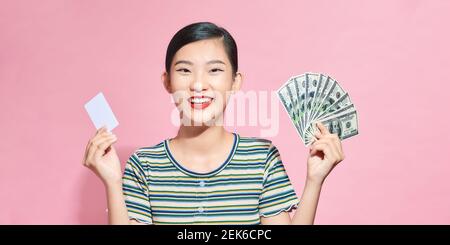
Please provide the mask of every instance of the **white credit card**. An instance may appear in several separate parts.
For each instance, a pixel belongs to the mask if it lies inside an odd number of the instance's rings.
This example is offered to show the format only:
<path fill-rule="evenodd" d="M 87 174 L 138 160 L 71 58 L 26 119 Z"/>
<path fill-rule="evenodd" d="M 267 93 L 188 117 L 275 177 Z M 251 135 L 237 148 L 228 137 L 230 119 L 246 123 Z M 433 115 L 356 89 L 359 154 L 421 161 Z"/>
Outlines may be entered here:
<path fill-rule="evenodd" d="M 118 122 L 111 109 L 102 92 L 98 94 L 88 102 L 85 104 L 85 108 L 91 119 L 97 130 L 103 126 L 106 126 L 109 132 L 118 126 Z"/>

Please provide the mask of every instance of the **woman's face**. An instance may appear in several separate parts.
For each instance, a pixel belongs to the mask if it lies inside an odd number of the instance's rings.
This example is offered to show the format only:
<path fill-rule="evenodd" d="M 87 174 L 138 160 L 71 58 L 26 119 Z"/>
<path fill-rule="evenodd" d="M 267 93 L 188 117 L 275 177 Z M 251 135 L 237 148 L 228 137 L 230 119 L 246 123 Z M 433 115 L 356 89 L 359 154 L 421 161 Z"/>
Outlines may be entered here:
<path fill-rule="evenodd" d="M 184 46 L 176 52 L 171 65 L 170 75 L 164 72 L 162 79 L 166 88 L 172 95 L 182 118 L 181 119 L 182 124 L 187 125 L 216 125 L 221 122 L 222 116 L 231 93 L 240 89 L 242 77 L 240 73 L 233 74 L 232 67 L 225 50 L 223 42 L 220 38 L 197 41 Z"/>

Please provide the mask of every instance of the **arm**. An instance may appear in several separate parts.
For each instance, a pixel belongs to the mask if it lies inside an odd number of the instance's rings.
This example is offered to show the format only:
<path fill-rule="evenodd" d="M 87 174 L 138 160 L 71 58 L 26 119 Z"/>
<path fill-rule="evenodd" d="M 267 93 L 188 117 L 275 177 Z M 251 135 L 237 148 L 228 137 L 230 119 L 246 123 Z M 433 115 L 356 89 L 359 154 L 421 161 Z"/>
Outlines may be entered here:
<path fill-rule="evenodd" d="M 83 161 L 83 165 L 93 171 L 102 181 L 104 183 L 107 195 L 108 215 L 110 224 L 142 224 L 133 220 L 131 222 L 128 218 L 128 211 L 125 202 L 125 198 L 122 189 L 122 173 L 119 159 L 115 149 L 112 144 L 117 141 L 117 137 L 107 130 L 105 126 L 98 130 L 93 138 L 89 140 L 87 144 Z"/>
<path fill-rule="evenodd" d="M 314 224 L 314 218 L 316 215 L 317 205 L 319 202 L 320 192 L 322 188 L 322 184 L 311 181 L 307 181 L 301 199 L 299 209 L 295 213 L 294 217 L 292 219 L 292 225 L 310 225 Z"/>
<path fill-rule="evenodd" d="M 105 185 L 107 196 L 108 216 L 109 220 L 109 224 L 114 225 L 121 225 L 130 224 L 128 217 L 127 211 L 122 190 L 122 187 L 120 183 L 116 183 L 114 184 L 107 184 Z"/>
<path fill-rule="evenodd" d="M 301 204 L 295 214 L 292 220 L 291 224 L 296 225 L 313 225 L 319 199 L 322 186 L 321 184 L 311 181 L 307 181 L 301 198 Z"/>
<path fill-rule="evenodd" d="M 134 220 L 128 220 L 128 212 L 126 206 L 121 183 L 116 183 L 114 184 L 106 184 L 107 201 L 108 211 L 109 224 L 114 225 L 145 225 L 142 223 L 138 222 Z"/>
<path fill-rule="evenodd" d="M 335 166 L 344 159 L 344 156 L 340 140 L 336 134 L 330 134 L 327 128 L 320 123 L 317 124 L 320 131 L 315 134 L 316 140 L 311 146 L 310 152 L 307 163 L 308 168 L 307 173 L 307 179 L 298 210 L 296 212 L 292 220 L 287 212 L 282 212 L 279 214 L 268 218 L 261 217 L 261 223 L 273 225 L 276 224 L 293 224 L 297 225 L 302 224 L 313 224 L 323 183 L 325 179 Z"/>
<path fill-rule="evenodd" d="M 321 188 L 321 184 L 311 181 L 307 181 L 302 195 L 299 207 L 296 211 L 294 216 L 293 216 L 292 220 L 287 212 L 281 212 L 280 214 L 270 217 L 261 217 L 261 224 L 266 225 L 312 225 L 314 222 L 315 215 L 319 199 Z"/>

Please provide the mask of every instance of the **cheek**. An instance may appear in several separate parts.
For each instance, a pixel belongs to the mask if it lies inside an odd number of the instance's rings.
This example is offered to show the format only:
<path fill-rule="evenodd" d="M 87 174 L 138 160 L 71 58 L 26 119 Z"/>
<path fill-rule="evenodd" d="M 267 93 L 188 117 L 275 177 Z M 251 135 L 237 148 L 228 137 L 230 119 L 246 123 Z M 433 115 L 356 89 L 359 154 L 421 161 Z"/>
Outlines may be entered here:
<path fill-rule="evenodd" d="M 231 76 L 229 75 L 225 75 L 225 74 L 223 75 L 210 78 L 210 84 L 215 91 L 223 91 L 223 92 L 227 91 L 231 91 L 233 83 L 233 80 Z"/>
<path fill-rule="evenodd" d="M 216 91 L 214 92 L 215 96 L 214 106 L 215 110 L 219 111 L 223 111 L 226 107 L 228 103 L 229 97 L 230 99 L 230 92 L 222 91 Z"/>
<path fill-rule="evenodd" d="M 181 90 L 185 90 L 189 88 L 190 79 L 191 79 L 190 77 L 186 76 L 175 75 L 171 77 L 170 83 L 172 90 L 176 91 Z"/>
<path fill-rule="evenodd" d="M 212 89 L 214 92 L 214 93 L 218 106 L 225 107 L 225 105 L 227 102 L 231 94 L 232 83 L 229 81 L 222 81 L 212 84 Z"/>

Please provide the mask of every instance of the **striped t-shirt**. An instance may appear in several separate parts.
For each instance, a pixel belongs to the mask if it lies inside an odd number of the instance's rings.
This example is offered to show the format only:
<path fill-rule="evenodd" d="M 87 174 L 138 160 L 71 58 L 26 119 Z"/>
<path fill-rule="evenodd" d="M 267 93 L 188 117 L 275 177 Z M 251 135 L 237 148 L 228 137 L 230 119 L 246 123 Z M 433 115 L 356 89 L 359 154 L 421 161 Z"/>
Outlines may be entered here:
<path fill-rule="evenodd" d="M 299 200 L 285 170 L 278 151 L 270 140 L 252 137 L 244 137 L 234 132 L 234 139 L 233 147 L 224 163 L 214 171 L 207 173 L 197 173 L 183 167 L 172 155 L 168 146 L 169 138 L 151 147 L 142 147 L 135 151 L 127 161 L 123 177 L 123 191 L 129 218 L 148 224 L 260 224 L 260 216 L 268 217 L 297 208 Z"/>

